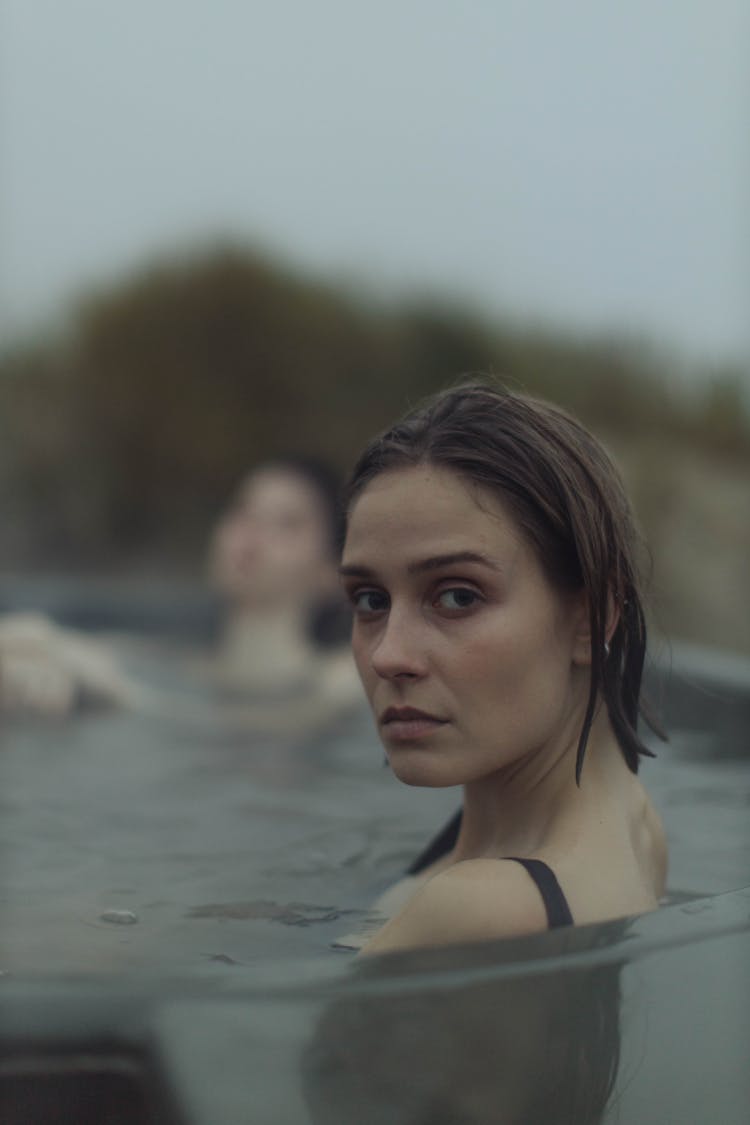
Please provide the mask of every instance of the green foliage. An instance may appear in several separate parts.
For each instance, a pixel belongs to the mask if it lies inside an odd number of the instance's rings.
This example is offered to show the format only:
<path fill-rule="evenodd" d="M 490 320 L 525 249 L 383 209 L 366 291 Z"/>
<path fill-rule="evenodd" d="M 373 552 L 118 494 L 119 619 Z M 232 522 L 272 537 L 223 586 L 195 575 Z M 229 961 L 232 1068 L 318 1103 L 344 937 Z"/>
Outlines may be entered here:
<path fill-rule="evenodd" d="M 165 262 L 81 303 L 66 342 L 10 352 L 0 361 L 0 492 L 6 517 L 4 567 L 39 562 L 53 567 L 71 563 L 124 564 L 138 555 L 195 554 L 218 507 L 247 468 L 269 456 L 288 451 L 323 455 L 344 472 L 365 440 L 417 399 L 468 372 L 492 372 L 516 386 L 551 397 L 601 429 L 687 443 L 747 462 L 750 458 L 750 427 L 737 376 L 716 377 L 703 398 L 688 405 L 674 397 L 664 371 L 644 352 L 607 341 L 588 341 L 487 323 L 461 309 L 423 301 L 385 310 L 366 306 L 334 288 L 286 271 L 252 254 L 228 248 L 195 259 Z"/>

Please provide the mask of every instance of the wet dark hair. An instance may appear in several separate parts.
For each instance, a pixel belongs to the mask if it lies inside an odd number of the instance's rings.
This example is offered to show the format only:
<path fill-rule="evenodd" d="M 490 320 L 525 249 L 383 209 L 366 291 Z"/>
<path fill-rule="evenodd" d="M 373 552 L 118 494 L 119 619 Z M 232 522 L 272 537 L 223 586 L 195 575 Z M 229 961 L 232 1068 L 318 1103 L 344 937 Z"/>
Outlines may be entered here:
<path fill-rule="evenodd" d="M 261 470 L 275 470 L 296 475 L 313 488 L 319 499 L 325 524 L 327 543 L 332 559 L 337 560 L 343 543 L 345 524 L 342 497 L 342 482 L 337 472 L 327 462 L 312 456 L 292 454 L 282 454 L 261 463 L 257 468 Z"/>
<path fill-rule="evenodd" d="M 536 554 L 549 583 L 562 592 L 585 591 L 589 607 L 591 644 L 590 691 L 576 755 L 576 782 L 580 779 L 587 742 L 601 693 L 606 704 L 613 730 L 629 768 L 636 773 L 641 755 L 654 756 L 637 735 L 640 690 L 646 649 L 646 625 L 641 596 L 638 559 L 641 541 L 619 473 L 600 443 L 575 419 L 558 406 L 488 383 L 473 380 L 435 395 L 369 443 L 354 467 L 345 496 L 348 510 L 370 481 L 383 472 L 427 463 L 456 472 L 469 483 L 494 492 L 513 515 Z M 609 607 L 613 602 L 619 617 L 607 651 L 605 645 Z M 650 716 L 643 714 L 650 726 L 661 733 Z"/>

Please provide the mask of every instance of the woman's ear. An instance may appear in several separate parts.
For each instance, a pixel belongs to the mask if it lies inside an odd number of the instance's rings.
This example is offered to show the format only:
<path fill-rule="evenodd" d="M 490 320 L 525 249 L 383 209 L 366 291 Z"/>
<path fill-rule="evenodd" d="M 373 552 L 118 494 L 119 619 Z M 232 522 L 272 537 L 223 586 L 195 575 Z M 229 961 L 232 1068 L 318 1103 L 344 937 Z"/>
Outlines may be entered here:
<path fill-rule="evenodd" d="M 573 644 L 573 663 L 582 666 L 590 666 L 592 662 L 592 644 L 589 600 L 584 590 L 574 597 L 573 608 L 574 633 Z M 605 631 L 605 643 L 609 644 L 619 622 L 620 614 L 614 595 L 610 592 L 607 599 L 607 617 Z"/>

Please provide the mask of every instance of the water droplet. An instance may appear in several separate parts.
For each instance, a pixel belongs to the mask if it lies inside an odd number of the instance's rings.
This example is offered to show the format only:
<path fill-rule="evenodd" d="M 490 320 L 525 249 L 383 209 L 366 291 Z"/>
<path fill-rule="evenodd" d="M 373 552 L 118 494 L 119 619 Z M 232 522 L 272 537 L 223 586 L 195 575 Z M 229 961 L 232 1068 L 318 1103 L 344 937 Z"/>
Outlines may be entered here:
<path fill-rule="evenodd" d="M 137 914 L 131 910 L 109 909 L 100 914 L 100 920 L 113 924 L 124 925 L 129 925 L 136 924 L 139 920 Z"/>

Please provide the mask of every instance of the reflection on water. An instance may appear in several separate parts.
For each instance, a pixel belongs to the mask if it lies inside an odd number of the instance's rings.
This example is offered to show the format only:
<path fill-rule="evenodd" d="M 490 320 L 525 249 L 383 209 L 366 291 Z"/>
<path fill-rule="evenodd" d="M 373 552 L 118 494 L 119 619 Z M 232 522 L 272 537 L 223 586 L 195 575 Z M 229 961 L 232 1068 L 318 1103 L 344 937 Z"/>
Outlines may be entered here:
<path fill-rule="evenodd" d="M 306 927 L 320 923 L 336 922 L 348 916 L 361 916 L 367 912 L 356 910 L 344 910 L 329 906 L 319 906 L 300 903 L 283 904 L 262 900 L 247 902 L 211 903 L 194 907 L 187 912 L 188 917 L 199 918 L 268 919 L 285 925 Z"/>
<path fill-rule="evenodd" d="M 563 1125 L 591 1125 L 600 1122 L 614 1084 L 620 1056 L 620 962 L 556 972 L 504 977 L 453 987 L 443 984 L 419 991 L 384 989 L 380 996 L 375 990 L 364 1004 L 360 996 L 338 998 L 323 1012 L 302 1061 L 303 1085 L 313 1120 L 332 1124 L 357 1121 L 365 1125 L 417 1122 L 451 1125 L 492 1120 L 500 1125 L 530 1125 L 553 1122 Z M 369 983 L 383 976 L 383 967 L 378 965 Z M 592 933 L 592 949 L 601 940 Z"/>

